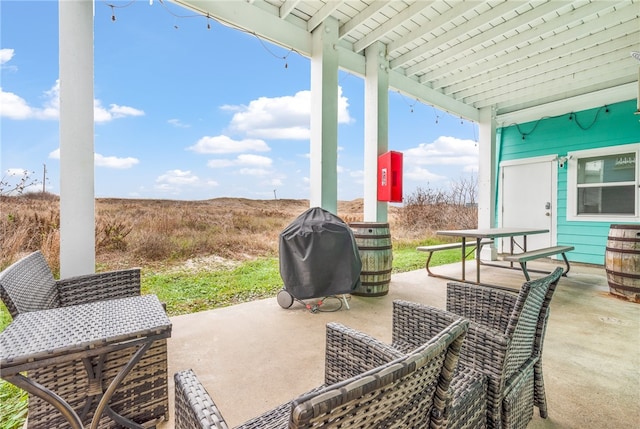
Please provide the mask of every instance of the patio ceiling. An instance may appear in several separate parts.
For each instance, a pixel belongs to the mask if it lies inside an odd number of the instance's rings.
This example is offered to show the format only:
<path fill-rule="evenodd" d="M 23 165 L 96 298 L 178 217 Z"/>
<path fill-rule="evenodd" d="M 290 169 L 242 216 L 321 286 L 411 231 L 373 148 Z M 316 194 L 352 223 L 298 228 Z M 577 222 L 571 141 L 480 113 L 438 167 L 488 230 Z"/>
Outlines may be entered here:
<path fill-rule="evenodd" d="M 377 42 L 385 45 L 389 64 L 389 86 L 413 98 L 471 120 L 478 120 L 478 108 L 494 108 L 499 122 L 521 122 L 547 116 L 554 112 L 561 113 L 637 98 L 640 62 L 631 55 L 631 51 L 640 51 L 640 0 L 610 1 L 596 0 L 506 1 L 346 0 L 338 1 L 316 0 L 239 0 L 231 1 L 171 0 L 176 3 L 216 20 L 254 34 L 307 57 L 311 55 L 311 32 L 326 19 L 335 18 L 339 24 L 339 53 L 341 69 L 362 76 L 365 70 L 364 50 Z"/>

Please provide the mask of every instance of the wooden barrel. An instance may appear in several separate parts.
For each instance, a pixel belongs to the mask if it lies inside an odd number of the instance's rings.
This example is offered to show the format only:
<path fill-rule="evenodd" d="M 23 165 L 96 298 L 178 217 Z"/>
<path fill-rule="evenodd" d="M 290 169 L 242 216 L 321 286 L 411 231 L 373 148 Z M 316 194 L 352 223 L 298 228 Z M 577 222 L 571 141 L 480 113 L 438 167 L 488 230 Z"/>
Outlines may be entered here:
<path fill-rule="evenodd" d="M 352 293 L 353 295 L 370 296 L 380 296 L 388 294 L 392 267 L 392 245 L 390 232 L 388 223 L 350 223 L 349 225 L 353 231 L 356 242 L 362 262 L 362 269 L 360 277 L 361 283 Z"/>
<path fill-rule="evenodd" d="M 611 224 L 606 247 L 605 258 L 605 266 L 610 292 L 612 294 L 640 304 L 640 225 L 624 224 Z"/>

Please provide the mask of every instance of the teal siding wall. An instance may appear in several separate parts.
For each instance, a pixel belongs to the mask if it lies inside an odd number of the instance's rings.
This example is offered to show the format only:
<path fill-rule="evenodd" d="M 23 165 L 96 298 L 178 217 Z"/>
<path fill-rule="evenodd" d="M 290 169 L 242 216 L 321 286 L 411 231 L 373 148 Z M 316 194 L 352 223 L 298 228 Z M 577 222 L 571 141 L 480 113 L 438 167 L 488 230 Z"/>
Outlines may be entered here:
<path fill-rule="evenodd" d="M 502 161 L 556 154 L 562 156 L 572 151 L 636 143 L 640 142 L 640 115 L 634 115 L 637 105 L 636 99 L 599 108 L 587 110 L 527 123 L 511 125 L 498 129 L 498 164 Z M 605 249 L 610 222 L 583 222 L 566 220 L 567 200 L 567 167 L 558 168 L 558 177 L 557 244 L 562 245 L 575 245 L 575 250 L 567 255 L 571 261 L 603 265 Z"/>

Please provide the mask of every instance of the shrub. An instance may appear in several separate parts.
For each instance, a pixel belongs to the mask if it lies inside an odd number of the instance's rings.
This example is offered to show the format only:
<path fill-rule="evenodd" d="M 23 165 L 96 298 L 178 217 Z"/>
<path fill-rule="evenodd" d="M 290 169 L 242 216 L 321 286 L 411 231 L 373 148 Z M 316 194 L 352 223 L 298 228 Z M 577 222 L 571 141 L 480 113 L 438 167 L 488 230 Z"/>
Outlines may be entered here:
<path fill-rule="evenodd" d="M 476 202 L 477 188 L 477 181 L 463 179 L 451 185 L 451 189 L 447 191 L 430 188 L 418 188 L 404 200 L 404 207 L 397 214 L 397 225 L 406 231 L 413 232 L 414 236 L 427 235 L 437 230 L 450 229 L 467 229 L 477 227 L 477 206 Z"/>

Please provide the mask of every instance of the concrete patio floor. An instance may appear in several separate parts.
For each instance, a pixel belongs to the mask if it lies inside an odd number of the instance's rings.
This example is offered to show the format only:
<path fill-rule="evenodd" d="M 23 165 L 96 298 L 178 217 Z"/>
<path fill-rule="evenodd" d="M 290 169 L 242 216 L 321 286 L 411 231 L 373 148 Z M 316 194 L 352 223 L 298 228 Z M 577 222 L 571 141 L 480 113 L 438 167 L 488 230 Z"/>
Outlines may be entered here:
<path fill-rule="evenodd" d="M 330 299 L 314 314 L 297 302 L 289 309 L 280 308 L 275 297 L 209 311 L 173 317 L 173 331 L 169 343 L 170 421 L 158 425 L 159 429 L 173 429 L 173 373 L 185 369 L 192 368 L 218 405 L 229 425 L 234 426 L 323 383 L 325 326 L 329 322 L 339 322 L 389 342 L 391 338 L 392 300 L 403 299 L 444 308 L 447 280 L 427 276 L 424 269 L 392 276 L 388 294 L 381 297 L 352 296 L 349 300 L 350 309 L 339 307 L 339 300 Z M 609 294 L 605 272 L 602 267 L 573 264 L 567 277 L 561 279 L 551 304 L 551 316 L 546 337 L 543 362 L 549 412 L 549 419 L 541 419 L 536 410 L 529 428 L 640 428 L 640 305 L 616 298 Z M 482 267 L 483 281 L 518 289 L 524 280 L 521 271 Z M 460 271 L 459 263 L 433 268 L 437 272 L 454 276 Z M 554 269 L 553 263 L 530 263 L 531 267 Z M 473 264 L 469 264 L 468 278 L 474 278 Z"/>

